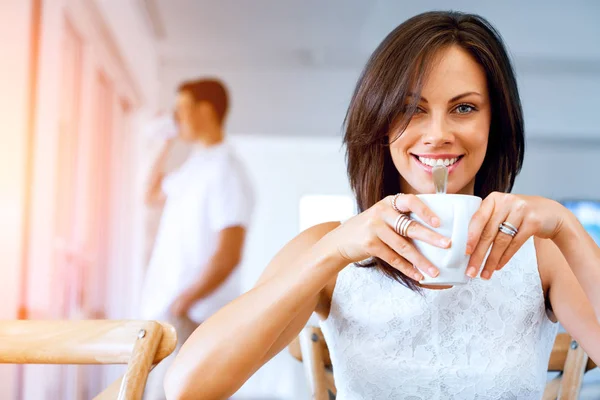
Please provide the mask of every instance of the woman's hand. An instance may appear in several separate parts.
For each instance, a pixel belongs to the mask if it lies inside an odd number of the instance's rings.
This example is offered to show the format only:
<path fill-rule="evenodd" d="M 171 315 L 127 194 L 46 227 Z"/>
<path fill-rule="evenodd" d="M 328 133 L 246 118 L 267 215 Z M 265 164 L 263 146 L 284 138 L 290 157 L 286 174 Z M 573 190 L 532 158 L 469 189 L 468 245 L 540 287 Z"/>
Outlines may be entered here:
<path fill-rule="evenodd" d="M 471 254 L 467 275 L 474 278 L 481 267 L 488 249 L 493 246 L 480 276 L 484 279 L 488 279 L 492 276 L 493 272 L 502 268 L 531 236 L 548 239 L 554 239 L 562 227 L 566 209 L 557 202 L 542 197 L 518 195 L 495 192 L 484 199 L 480 208 L 473 217 L 469 226 L 469 234 L 467 244 L 467 254 Z M 500 231 L 500 224 L 507 222 L 508 228 L 503 228 L 504 232 Z M 511 234 L 511 224 L 518 231 Z"/>
<path fill-rule="evenodd" d="M 439 219 L 417 196 L 405 194 L 397 196 L 389 196 L 377 203 L 367 210 L 342 224 L 327 235 L 324 239 L 333 245 L 346 263 L 360 262 L 371 257 L 377 257 L 385 261 L 409 277 L 419 281 L 423 279 L 422 271 L 433 277 L 439 274 L 438 269 L 421 254 L 412 244 L 409 238 L 420 240 L 441 248 L 448 248 L 451 240 L 414 221 L 411 223 L 404 238 L 394 230 L 396 220 L 400 214 L 392 207 L 392 201 L 396 200 L 396 207 L 403 213 L 413 212 L 433 227 L 439 226 Z"/>

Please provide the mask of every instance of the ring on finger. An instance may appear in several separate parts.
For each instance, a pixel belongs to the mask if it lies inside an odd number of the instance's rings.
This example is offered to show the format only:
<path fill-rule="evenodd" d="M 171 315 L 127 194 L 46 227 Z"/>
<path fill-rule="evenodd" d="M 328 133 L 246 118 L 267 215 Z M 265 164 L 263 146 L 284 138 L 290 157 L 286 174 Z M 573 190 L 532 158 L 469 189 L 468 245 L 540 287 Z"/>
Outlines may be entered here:
<path fill-rule="evenodd" d="M 396 233 L 404 237 L 408 236 L 407 235 L 408 229 L 410 226 L 414 221 L 405 214 L 400 213 L 402 214 L 399 214 L 395 221 L 394 229 Z"/>
<path fill-rule="evenodd" d="M 392 207 L 396 212 L 401 213 L 401 212 L 396 203 L 398 198 L 403 195 L 402 193 L 398 193 L 391 199 L 391 203 Z"/>
<path fill-rule="evenodd" d="M 506 226 L 505 227 L 510 229 L 514 231 L 516 235 L 517 232 L 518 234 L 518 227 L 517 229 L 514 225 L 507 221 L 506 221 L 501 224 L 502 225 Z"/>
<path fill-rule="evenodd" d="M 518 232 L 518 229 L 514 227 L 515 226 L 507 222 L 504 222 L 499 225 L 499 231 L 510 236 L 514 238 Z"/>

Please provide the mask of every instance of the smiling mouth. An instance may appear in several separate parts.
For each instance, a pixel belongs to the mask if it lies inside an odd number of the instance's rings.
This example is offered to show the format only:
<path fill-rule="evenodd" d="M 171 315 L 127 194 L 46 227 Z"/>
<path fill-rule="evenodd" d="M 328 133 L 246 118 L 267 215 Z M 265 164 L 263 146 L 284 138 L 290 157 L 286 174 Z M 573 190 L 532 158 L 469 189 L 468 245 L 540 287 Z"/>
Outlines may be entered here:
<path fill-rule="evenodd" d="M 413 157 L 419 162 L 424 165 L 429 167 L 433 167 L 437 165 L 443 165 L 447 167 L 451 167 L 452 166 L 462 159 L 463 155 L 455 157 L 443 158 L 431 158 L 415 155 L 413 153 Z"/>

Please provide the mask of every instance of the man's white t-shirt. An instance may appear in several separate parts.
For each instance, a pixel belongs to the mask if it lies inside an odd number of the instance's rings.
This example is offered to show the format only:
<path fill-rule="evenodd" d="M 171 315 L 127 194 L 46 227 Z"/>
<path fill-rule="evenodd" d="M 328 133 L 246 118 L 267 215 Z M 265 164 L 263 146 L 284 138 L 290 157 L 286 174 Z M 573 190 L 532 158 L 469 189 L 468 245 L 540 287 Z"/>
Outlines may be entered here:
<path fill-rule="evenodd" d="M 177 296 L 198 279 L 216 249 L 219 232 L 228 227 L 239 226 L 248 227 L 253 207 L 253 197 L 251 187 L 241 165 L 233 151 L 227 143 L 205 148 L 196 147 L 181 167 L 163 179 L 162 189 L 167 196 L 142 292 L 141 311 L 143 319 L 163 319 L 168 313 L 170 306 Z M 227 280 L 208 297 L 200 300 L 190 310 L 188 317 L 199 324 L 240 294 L 239 270 L 236 269 Z"/>

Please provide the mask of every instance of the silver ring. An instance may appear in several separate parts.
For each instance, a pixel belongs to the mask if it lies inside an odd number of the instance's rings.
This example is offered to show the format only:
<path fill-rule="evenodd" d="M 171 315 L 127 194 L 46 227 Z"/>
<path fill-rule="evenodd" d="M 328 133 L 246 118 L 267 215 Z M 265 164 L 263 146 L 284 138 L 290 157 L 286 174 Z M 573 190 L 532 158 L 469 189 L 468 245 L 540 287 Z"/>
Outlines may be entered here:
<path fill-rule="evenodd" d="M 394 228 L 395 232 L 400 235 L 406 237 L 407 235 L 408 229 L 410 226 L 414 221 L 405 214 L 399 214 L 395 221 Z"/>
<path fill-rule="evenodd" d="M 391 203 L 392 207 L 396 212 L 401 213 L 400 209 L 397 206 L 396 202 L 398 198 L 402 195 L 402 193 L 398 193 L 391 199 Z"/>
<path fill-rule="evenodd" d="M 500 224 L 499 229 L 499 231 L 510 236 L 514 238 L 516 236 L 517 232 L 514 230 L 508 227 L 503 224 Z"/>
<path fill-rule="evenodd" d="M 518 227 L 517 229 L 514 225 L 507 221 L 506 221 L 501 224 L 508 228 L 512 230 L 516 233 L 518 233 Z"/>

